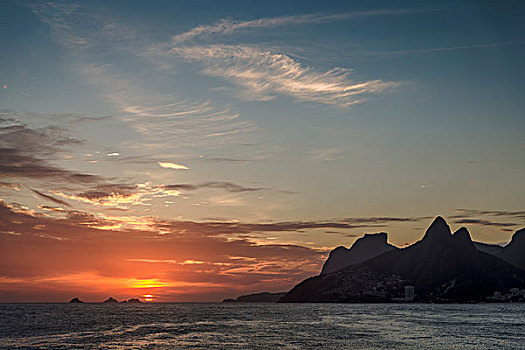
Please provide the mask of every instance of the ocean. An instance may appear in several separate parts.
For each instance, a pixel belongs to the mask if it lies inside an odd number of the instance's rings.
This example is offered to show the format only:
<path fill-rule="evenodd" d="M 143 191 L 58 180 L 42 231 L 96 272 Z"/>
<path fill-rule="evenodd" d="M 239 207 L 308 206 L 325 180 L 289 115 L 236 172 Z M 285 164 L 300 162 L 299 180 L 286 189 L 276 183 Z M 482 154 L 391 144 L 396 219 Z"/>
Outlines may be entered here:
<path fill-rule="evenodd" d="M 0 304 L 0 348 L 5 349 L 477 349 L 525 349 L 525 303 L 498 304 L 327 304 L 201 303 L 194 304 L 176 303 L 155 303 L 132 305 L 86 304 Z"/>

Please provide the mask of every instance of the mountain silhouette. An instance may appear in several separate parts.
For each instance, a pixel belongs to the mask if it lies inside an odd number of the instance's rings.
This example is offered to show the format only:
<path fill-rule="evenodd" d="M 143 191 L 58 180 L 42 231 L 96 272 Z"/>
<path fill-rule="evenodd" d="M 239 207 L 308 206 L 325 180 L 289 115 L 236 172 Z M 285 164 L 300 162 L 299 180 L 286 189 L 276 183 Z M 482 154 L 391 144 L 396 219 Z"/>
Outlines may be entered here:
<path fill-rule="evenodd" d="M 462 301 L 481 300 L 497 291 L 505 291 L 515 287 L 525 288 L 525 271 L 496 257 L 476 249 L 466 228 L 461 228 L 453 234 L 443 218 L 437 217 L 432 223 L 421 240 L 406 248 L 391 250 L 359 264 L 329 273 L 310 278 L 297 285 L 279 301 L 286 302 L 348 302 L 371 301 L 389 301 L 404 294 L 404 287 L 410 285 L 414 287 L 418 301 Z M 514 257 L 517 250 L 514 246 L 508 255 Z M 516 240 L 515 246 L 520 248 L 521 238 Z"/>
<path fill-rule="evenodd" d="M 503 246 L 498 245 L 479 242 L 473 242 L 477 250 L 493 255 L 497 256 L 503 250 Z"/>
<path fill-rule="evenodd" d="M 514 265 L 522 269 L 525 269 L 525 227 L 515 232 L 510 241 L 507 245 L 503 247 L 499 245 L 489 244 L 477 242 L 474 242 L 475 248 L 479 250 L 490 254 L 498 257 L 504 260 L 509 263 Z"/>
<path fill-rule="evenodd" d="M 272 293 L 268 292 L 260 292 L 262 293 L 258 293 L 240 296 L 235 299 L 224 299 L 223 302 L 276 302 L 287 293 L 285 292 Z"/>
<path fill-rule="evenodd" d="M 356 265 L 379 255 L 388 251 L 399 248 L 387 243 L 387 233 L 381 232 L 383 233 L 368 234 L 356 240 L 350 249 L 340 246 L 331 251 L 328 258 L 324 264 L 321 273 L 321 275 L 336 271 L 351 265 Z"/>
<path fill-rule="evenodd" d="M 511 240 L 509 244 L 504 247 L 499 253 L 498 256 L 504 260 L 520 268 L 525 269 L 525 228 L 519 230 L 513 235 Z"/>

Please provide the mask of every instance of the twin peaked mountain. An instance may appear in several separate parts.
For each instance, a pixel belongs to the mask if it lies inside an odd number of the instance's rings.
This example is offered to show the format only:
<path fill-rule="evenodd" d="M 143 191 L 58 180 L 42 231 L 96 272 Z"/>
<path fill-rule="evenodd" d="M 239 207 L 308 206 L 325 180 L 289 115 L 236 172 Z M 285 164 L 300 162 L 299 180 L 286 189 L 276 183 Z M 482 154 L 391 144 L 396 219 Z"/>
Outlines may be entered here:
<path fill-rule="evenodd" d="M 283 302 L 356 302 L 389 301 L 404 295 L 405 286 L 410 285 L 415 287 L 417 301 L 471 301 L 482 300 L 497 291 L 507 291 L 512 288 L 525 289 L 525 229 L 516 232 L 511 242 L 505 248 L 472 242 L 469 232 L 465 227 L 452 234 L 449 227 L 443 218 L 437 217 L 428 229 L 421 240 L 406 248 L 400 249 L 387 243 L 387 233 L 368 235 L 357 240 L 351 249 L 340 247 L 332 251 L 320 275 L 308 279 L 300 283 L 279 300 Z"/>

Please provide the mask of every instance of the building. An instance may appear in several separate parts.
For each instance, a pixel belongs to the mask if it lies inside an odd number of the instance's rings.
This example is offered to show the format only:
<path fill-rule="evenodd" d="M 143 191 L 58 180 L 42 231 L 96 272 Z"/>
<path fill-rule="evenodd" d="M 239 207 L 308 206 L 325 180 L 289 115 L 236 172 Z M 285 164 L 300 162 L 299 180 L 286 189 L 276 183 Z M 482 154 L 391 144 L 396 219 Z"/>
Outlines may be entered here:
<path fill-rule="evenodd" d="M 414 300 L 415 296 L 415 287 L 413 286 L 405 286 L 405 301 L 409 302 Z"/>

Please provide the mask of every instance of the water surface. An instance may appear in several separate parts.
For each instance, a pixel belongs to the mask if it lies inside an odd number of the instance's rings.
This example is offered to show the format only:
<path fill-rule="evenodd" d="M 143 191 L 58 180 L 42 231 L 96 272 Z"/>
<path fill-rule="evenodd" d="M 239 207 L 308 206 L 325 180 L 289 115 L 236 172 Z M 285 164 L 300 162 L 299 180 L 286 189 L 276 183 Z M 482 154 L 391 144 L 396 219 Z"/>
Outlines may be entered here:
<path fill-rule="evenodd" d="M 262 304 L 253 303 L 225 304 L 152 304 L 133 305 L 81 304 L 0 304 L 0 348 L 5 349 L 236 349 L 517 349 L 525 349 L 525 304 L 476 304 L 472 305 L 396 304 Z"/>

